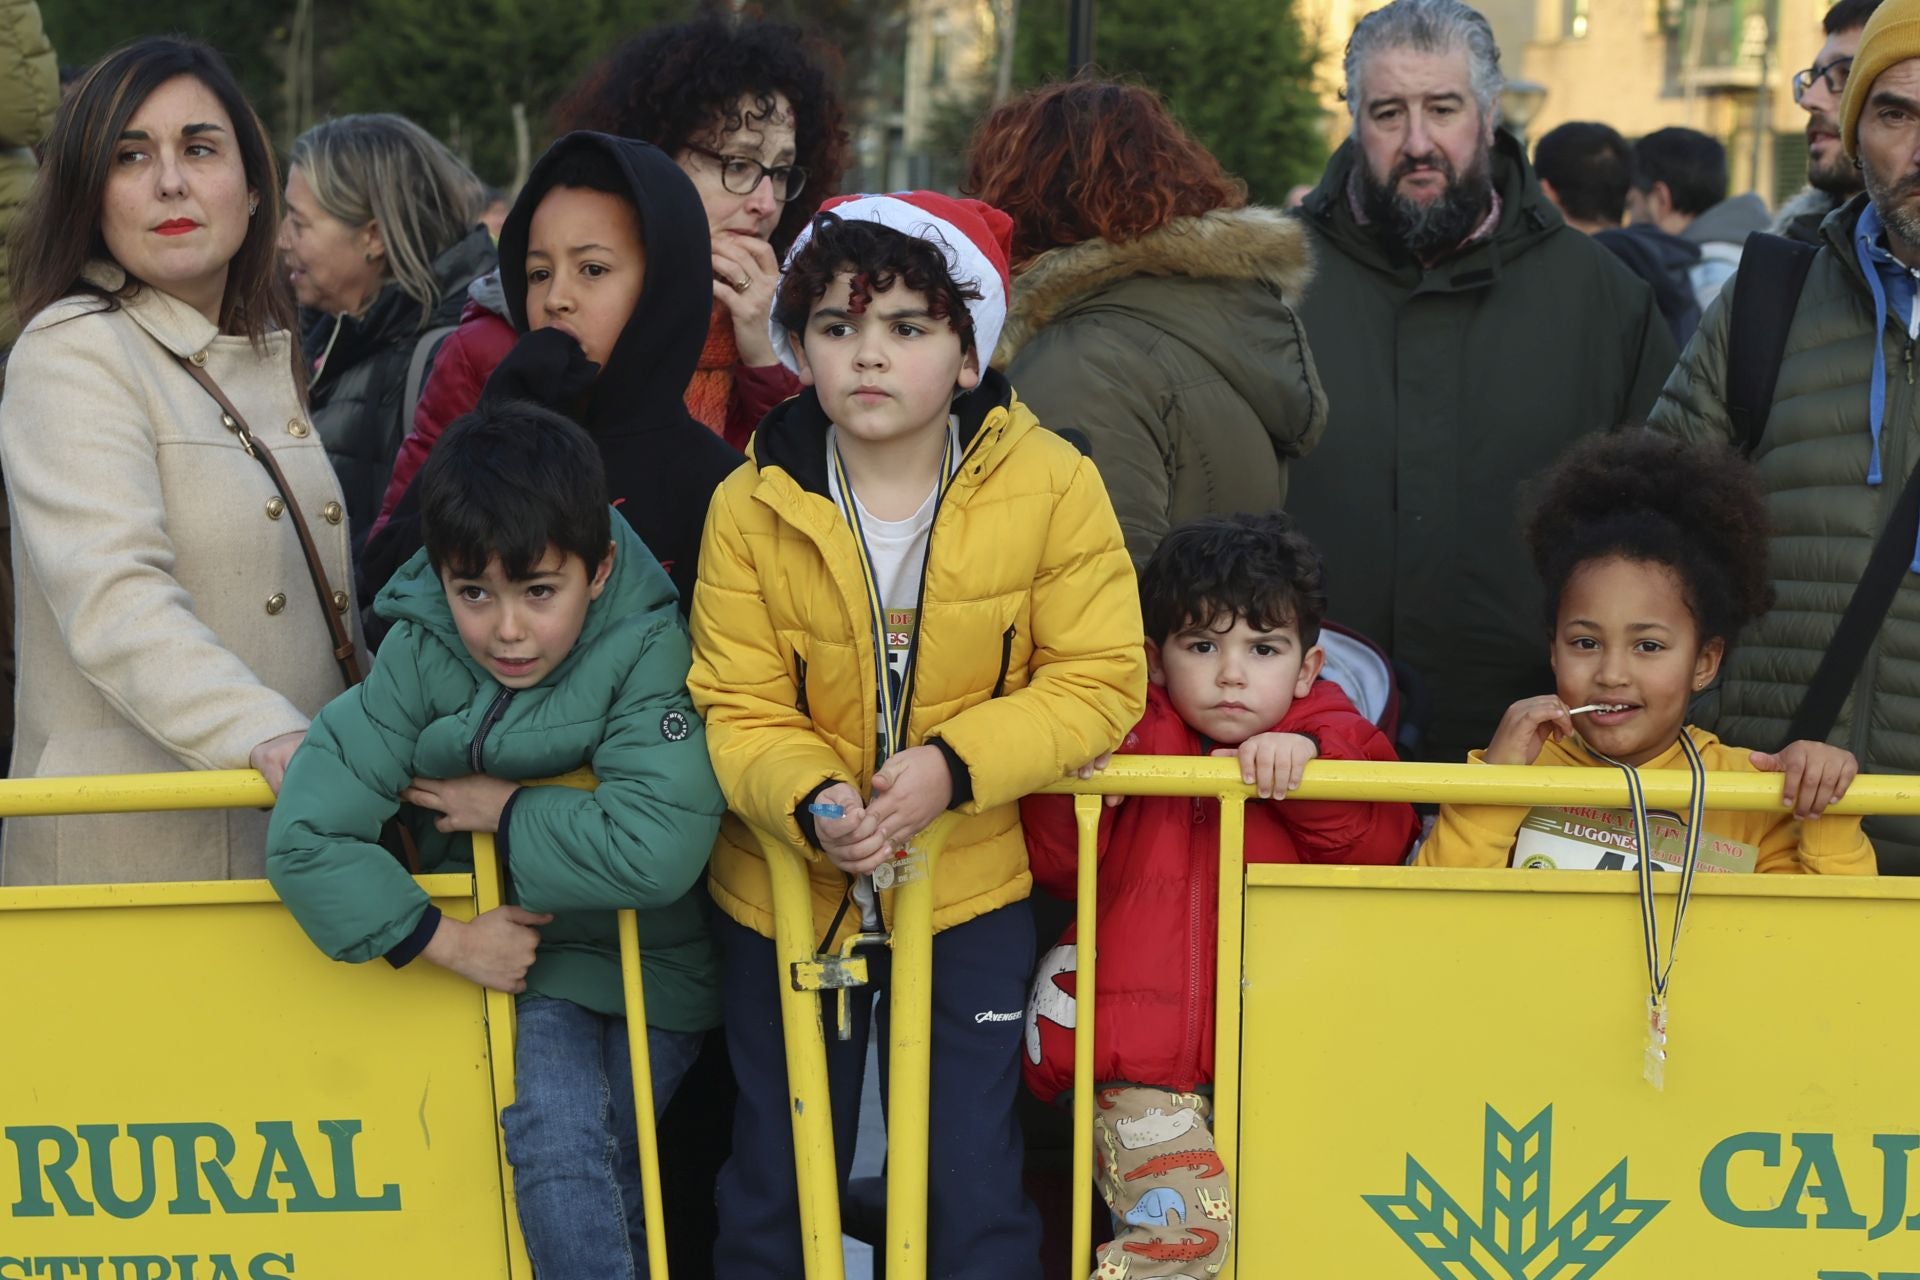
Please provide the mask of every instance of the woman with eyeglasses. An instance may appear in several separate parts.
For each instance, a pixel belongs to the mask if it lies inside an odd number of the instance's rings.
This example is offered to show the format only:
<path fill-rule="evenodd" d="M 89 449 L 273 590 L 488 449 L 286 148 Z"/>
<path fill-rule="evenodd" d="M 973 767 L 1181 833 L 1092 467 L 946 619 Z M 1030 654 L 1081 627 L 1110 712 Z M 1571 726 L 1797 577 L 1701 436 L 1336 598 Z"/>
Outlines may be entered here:
<path fill-rule="evenodd" d="M 650 142 L 671 156 L 699 192 L 710 232 L 713 300 L 705 346 L 684 398 L 690 414 L 739 450 L 767 411 L 799 389 L 773 352 L 767 328 L 781 254 L 838 184 L 844 165 L 843 107 L 824 68 L 827 58 L 797 26 L 707 13 L 687 22 L 655 28 L 621 45 L 596 66 L 555 112 L 556 133 L 585 130 Z M 446 423 L 475 406 L 484 383 L 516 339 L 497 276 L 484 278 L 471 292 L 461 327 L 436 355 L 382 503 L 379 523 L 386 523 Z"/>

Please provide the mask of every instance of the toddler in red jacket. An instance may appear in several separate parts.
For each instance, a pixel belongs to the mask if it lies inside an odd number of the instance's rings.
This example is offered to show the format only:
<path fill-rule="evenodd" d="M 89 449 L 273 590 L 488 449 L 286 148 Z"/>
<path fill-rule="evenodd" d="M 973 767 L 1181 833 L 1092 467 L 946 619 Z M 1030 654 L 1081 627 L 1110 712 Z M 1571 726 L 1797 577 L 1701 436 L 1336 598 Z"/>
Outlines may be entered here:
<path fill-rule="evenodd" d="M 1409 804 L 1287 800 L 1311 758 L 1394 761 L 1392 745 L 1333 682 L 1321 679 L 1320 627 L 1327 600 L 1318 552 L 1278 514 L 1198 518 L 1171 531 L 1144 567 L 1140 581 L 1151 684 L 1144 716 L 1120 748 L 1128 754 L 1235 756 L 1260 797 L 1245 808 L 1246 861 L 1398 864 L 1418 826 Z M 1096 1182 L 1115 1219 L 1116 1239 L 1101 1250 L 1099 1276 L 1116 1274 L 1178 1240 L 1183 1273 L 1198 1275 L 1224 1259 L 1232 1233 L 1227 1180 L 1210 1132 L 1213 1062 L 1219 806 L 1186 797 L 1108 797 L 1098 835 L 1099 962 L 1096 997 Z M 1071 928 L 1040 965 L 1027 1012 L 1025 1077 L 1042 1100 L 1055 1100 L 1072 1087 L 1076 948 Z M 1075 895 L 1077 848 L 1071 796 L 1032 796 L 1021 803 L 1034 880 L 1062 897 Z"/>

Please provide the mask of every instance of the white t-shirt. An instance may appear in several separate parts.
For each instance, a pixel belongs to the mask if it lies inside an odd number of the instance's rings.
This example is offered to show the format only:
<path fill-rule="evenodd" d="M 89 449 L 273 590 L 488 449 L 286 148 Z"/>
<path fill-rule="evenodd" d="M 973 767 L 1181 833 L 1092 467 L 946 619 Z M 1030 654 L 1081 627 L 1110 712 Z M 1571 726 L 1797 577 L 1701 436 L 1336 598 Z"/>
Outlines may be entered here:
<path fill-rule="evenodd" d="M 885 613 L 886 653 L 882 669 L 894 700 L 905 696 L 904 683 L 906 663 L 914 636 L 924 566 L 940 488 L 937 482 L 918 509 L 905 519 L 890 522 L 873 516 L 861 503 L 857 493 L 850 495 L 861 522 L 856 536 L 863 534 Z M 852 894 L 862 913 L 863 929 L 877 929 L 880 922 L 870 878 L 863 875 L 856 880 Z M 836 431 L 830 427 L 827 438 L 829 491 L 837 506 L 844 501 L 834 461 Z"/>

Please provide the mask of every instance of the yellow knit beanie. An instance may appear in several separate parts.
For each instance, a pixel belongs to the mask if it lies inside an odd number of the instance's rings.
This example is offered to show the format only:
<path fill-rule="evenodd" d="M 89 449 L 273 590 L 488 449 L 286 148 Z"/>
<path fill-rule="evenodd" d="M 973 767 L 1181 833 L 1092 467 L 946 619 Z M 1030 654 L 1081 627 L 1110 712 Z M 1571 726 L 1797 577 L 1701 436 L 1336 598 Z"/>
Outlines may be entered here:
<path fill-rule="evenodd" d="M 1874 83 L 1886 70 L 1903 61 L 1920 57 L 1920 0 L 1885 0 L 1869 19 L 1863 31 L 1861 42 L 1850 69 L 1841 109 L 1841 131 L 1844 149 L 1849 158 L 1857 157 L 1858 122 Z"/>

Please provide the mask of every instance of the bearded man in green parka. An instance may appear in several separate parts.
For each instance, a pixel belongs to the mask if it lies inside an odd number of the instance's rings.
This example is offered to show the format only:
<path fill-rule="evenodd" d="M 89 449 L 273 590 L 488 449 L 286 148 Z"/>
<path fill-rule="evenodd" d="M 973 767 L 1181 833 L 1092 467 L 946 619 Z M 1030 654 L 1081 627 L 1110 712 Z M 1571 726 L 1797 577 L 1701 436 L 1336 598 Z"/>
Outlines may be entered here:
<path fill-rule="evenodd" d="M 1356 133 L 1335 155 L 1301 212 L 1316 241 L 1318 276 L 1300 309 L 1328 402 L 1328 423 L 1316 451 L 1294 463 L 1286 508 L 1325 555 L 1332 618 L 1366 633 L 1421 675 L 1432 694 L 1432 717 L 1420 755 L 1454 761 L 1487 742 L 1503 710 L 1518 698 L 1551 688 L 1539 593 L 1518 529 L 1519 488 L 1581 434 L 1643 419 L 1675 359 L 1673 340 L 1647 285 L 1586 236 L 1567 227 L 1541 191 L 1516 140 L 1497 128 L 1499 53 L 1485 18 L 1457 0 L 1396 0 L 1359 23 L 1346 52 L 1347 97 Z"/>

